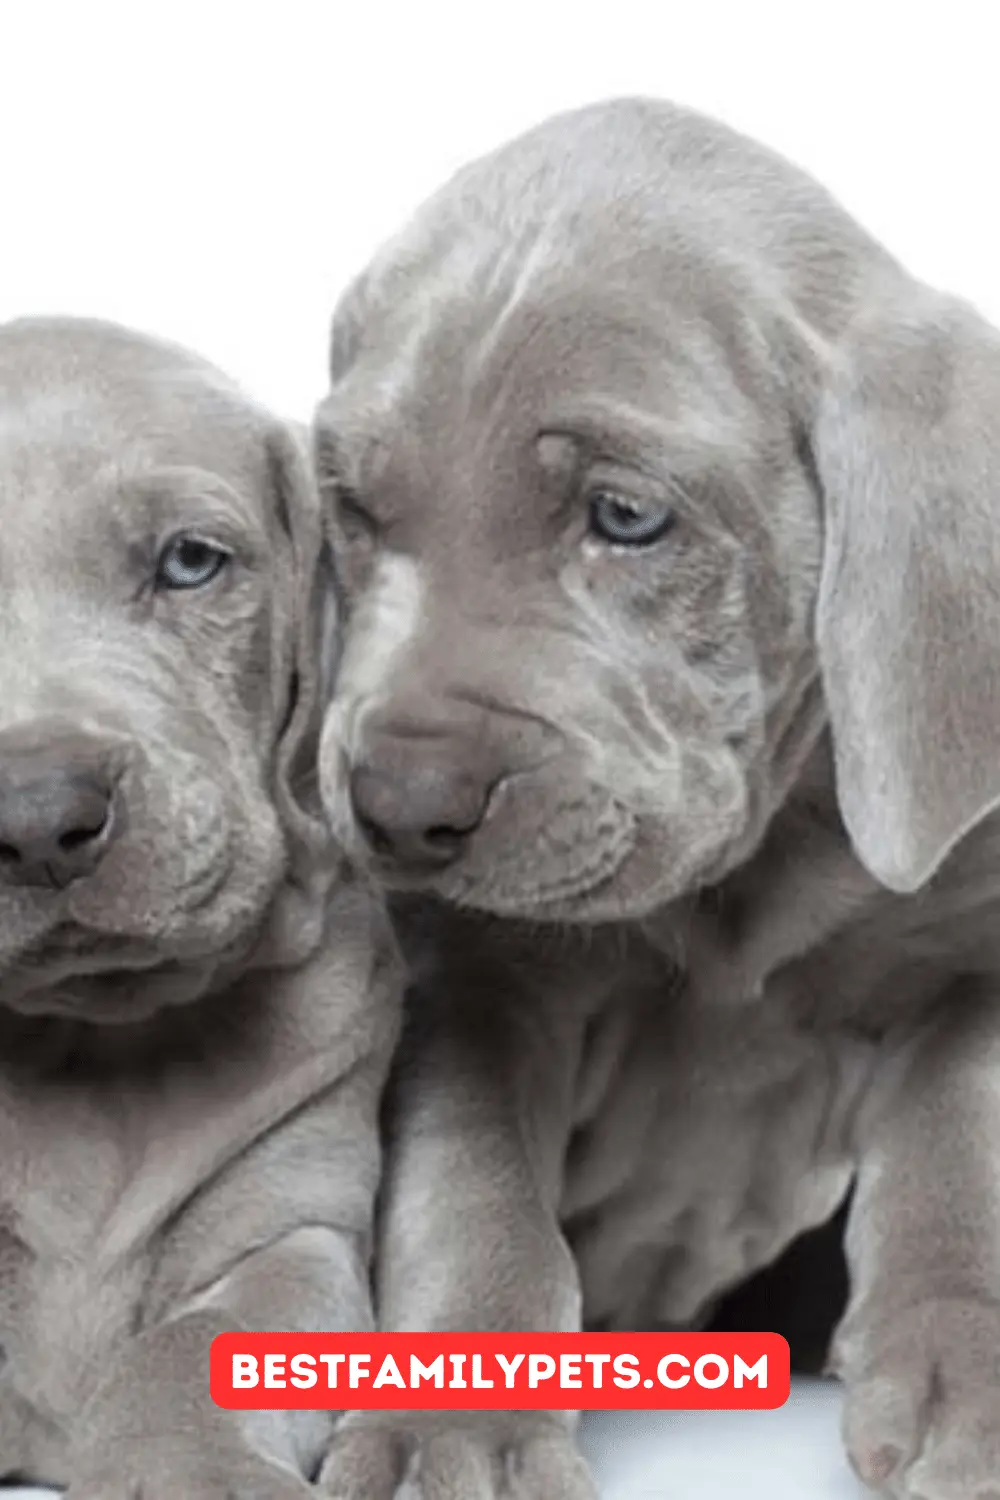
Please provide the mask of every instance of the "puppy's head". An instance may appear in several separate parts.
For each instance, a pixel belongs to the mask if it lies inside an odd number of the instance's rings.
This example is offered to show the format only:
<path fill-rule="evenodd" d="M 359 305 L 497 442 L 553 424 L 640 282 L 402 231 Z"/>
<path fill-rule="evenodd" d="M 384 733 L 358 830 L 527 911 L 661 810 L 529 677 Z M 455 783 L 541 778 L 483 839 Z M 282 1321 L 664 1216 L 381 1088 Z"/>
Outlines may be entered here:
<path fill-rule="evenodd" d="M 300 441 L 194 356 L 110 326 L 69 320 L 29 320 L 0 330 L 0 1003 L 109 1021 L 132 1019 L 154 1005 L 197 996 L 222 966 L 239 965 L 267 939 L 275 956 L 309 945 L 327 855 L 305 757 L 315 723 L 322 623 L 318 506 Z"/>
<path fill-rule="evenodd" d="M 508 914 L 588 922 L 639 914 L 724 874 L 750 852 L 830 722 L 842 813 L 861 859 L 889 886 L 909 890 L 926 880 L 962 831 L 1000 795 L 994 730 L 1000 713 L 1000 351 L 996 337 L 970 312 L 917 286 L 804 175 L 721 127 L 670 107 L 625 101 L 558 119 L 463 173 L 432 200 L 351 291 L 334 323 L 333 388 L 316 421 L 316 458 L 334 527 L 348 630 L 337 695 L 324 734 L 321 777 L 337 831 L 394 886 L 426 885 L 448 899 Z"/>

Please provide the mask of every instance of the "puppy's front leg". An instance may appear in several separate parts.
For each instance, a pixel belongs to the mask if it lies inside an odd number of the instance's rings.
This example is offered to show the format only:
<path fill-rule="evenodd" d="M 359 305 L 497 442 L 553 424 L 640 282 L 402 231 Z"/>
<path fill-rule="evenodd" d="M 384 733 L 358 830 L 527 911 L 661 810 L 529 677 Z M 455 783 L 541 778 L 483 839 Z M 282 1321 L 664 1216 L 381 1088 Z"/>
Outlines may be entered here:
<path fill-rule="evenodd" d="M 216 1334 L 241 1328 L 304 1329 L 370 1327 L 365 1256 L 350 1235 L 322 1226 L 306 1226 L 243 1258 L 177 1314 L 142 1331 L 114 1352 L 79 1416 L 72 1447 L 72 1479 L 66 1500 L 292 1500 L 304 1500 L 310 1491 L 302 1475 L 314 1465 L 328 1438 L 331 1418 L 323 1413 L 237 1413 L 216 1409 L 208 1394 L 209 1350 Z"/>
<path fill-rule="evenodd" d="M 845 1435 L 851 1459 L 864 1481 L 894 1496 L 926 1500 L 995 1500 L 1000 1491 L 1000 1121 L 1000 996 L 964 994 L 959 990 L 950 995 L 942 1015 L 898 1055 L 865 1114 L 860 1174 L 847 1235 L 853 1285 L 851 1303 L 835 1342 L 834 1364 L 847 1384 Z"/>
<path fill-rule="evenodd" d="M 494 995 L 485 1009 L 480 995 L 464 996 L 460 1005 L 423 1006 L 406 1036 L 393 1090 L 379 1254 L 378 1304 L 381 1327 L 399 1330 L 576 1330 L 580 1325 L 580 1296 L 575 1267 L 557 1220 L 559 1174 L 567 1129 L 570 1046 L 553 1018 L 533 1018 Z M 337 1500 L 389 1500 L 405 1476 L 425 1500 L 486 1500 L 512 1489 L 526 1500 L 590 1500 L 592 1484 L 575 1447 L 568 1414 L 505 1412 L 469 1414 L 351 1413 L 340 1426 L 321 1479 Z"/>

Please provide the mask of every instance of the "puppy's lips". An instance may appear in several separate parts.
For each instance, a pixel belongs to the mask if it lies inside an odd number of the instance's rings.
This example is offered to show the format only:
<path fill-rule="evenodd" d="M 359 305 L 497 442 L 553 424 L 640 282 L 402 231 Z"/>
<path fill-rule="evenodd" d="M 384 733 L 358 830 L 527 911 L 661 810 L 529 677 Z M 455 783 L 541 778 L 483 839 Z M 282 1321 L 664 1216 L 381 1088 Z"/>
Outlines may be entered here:
<path fill-rule="evenodd" d="M 486 817 L 453 864 L 418 872 L 386 871 L 378 876 L 393 890 L 428 890 L 454 904 L 506 916 L 548 919 L 550 908 L 554 915 L 572 911 L 579 900 L 612 883 L 633 852 L 637 836 L 637 821 L 630 809 L 603 789 L 584 782 L 575 798 L 556 797 L 547 805 L 552 783 L 527 776 L 508 777 L 491 798 Z"/>
<path fill-rule="evenodd" d="M 666 816 L 637 812 L 600 788 L 597 806 L 585 795 L 569 810 L 568 823 L 551 841 L 505 842 L 493 853 L 488 840 L 472 842 L 465 858 L 421 883 L 453 904 L 508 917 L 555 923 L 590 924 L 636 920 L 685 896 L 728 866 L 728 852 L 745 827 L 748 807 L 742 782 L 737 796 L 705 808 L 694 853 L 682 805 Z M 541 815 L 532 824 L 541 831 L 547 824 Z M 525 825 L 523 808 L 518 821 Z"/>
<path fill-rule="evenodd" d="M 159 956 L 147 945 L 130 938 L 103 937 L 65 923 L 3 964 L 2 977 L 3 1003 L 19 1008 L 31 996 L 69 983 L 84 982 L 118 972 L 137 974 L 154 967 Z M 29 1001 L 29 1008 L 38 1008 Z"/>
<path fill-rule="evenodd" d="M 114 871 L 112 863 L 117 848 L 94 874 L 57 892 L 40 892 L 32 908 L 37 920 L 27 925 L 22 939 L 0 950 L 0 993 L 3 1003 L 18 1004 L 18 997 L 66 984 L 76 992 L 80 982 L 149 971 L 165 964 L 199 961 L 213 956 L 220 945 L 214 935 L 207 938 L 197 927 L 197 920 L 228 887 L 238 857 L 229 837 L 210 850 L 182 886 L 155 890 L 155 868 L 150 870 L 152 884 L 142 877 L 147 873 L 144 860 Z M 78 1014 L 81 1006 L 75 999 L 66 1010 Z"/>
<path fill-rule="evenodd" d="M 101 935 L 66 923 L 0 970 L 0 1005 L 27 1015 L 56 1015 L 97 1022 L 135 1021 L 167 1006 L 176 1006 L 200 997 L 216 972 L 228 965 L 241 962 L 253 945 L 247 934 L 225 944 L 185 941 L 174 944 L 172 951 L 161 943 L 124 936 Z"/>
<path fill-rule="evenodd" d="M 436 884 L 436 889 L 445 899 L 494 911 L 497 915 L 546 917 L 550 908 L 553 915 L 570 910 L 585 898 L 611 885 L 629 859 L 635 847 L 636 821 L 627 809 L 616 803 L 620 818 L 603 837 L 587 842 L 587 860 L 568 871 L 554 870 L 547 879 L 544 873 L 540 879 L 537 866 L 523 871 L 515 861 L 499 860 L 491 863 L 485 878 L 461 868 L 445 872 Z M 543 855 L 541 861 L 543 873 L 547 862 Z"/>
<path fill-rule="evenodd" d="M 138 1023 L 166 1007 L 186 1004 L 201 998 L 217 967 L 211 963 L 161 962 L 153 958 L 147 963 L 126 965 L 89 974 L 77 974 L 56 982 L 47 979 L 4 996 L 4 1005 L 24 1015 L 61 1017 L 105 1025 Z"/>

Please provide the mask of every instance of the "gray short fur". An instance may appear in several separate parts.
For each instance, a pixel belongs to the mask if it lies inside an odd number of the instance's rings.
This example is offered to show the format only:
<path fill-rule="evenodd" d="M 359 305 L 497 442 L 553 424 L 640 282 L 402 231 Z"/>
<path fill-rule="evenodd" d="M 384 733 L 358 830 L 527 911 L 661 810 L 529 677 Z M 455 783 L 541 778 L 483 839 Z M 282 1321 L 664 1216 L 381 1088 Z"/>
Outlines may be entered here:
<path fill-rule="evenodd" d="M 915 281 L 802 172 L 725 128 L 668 104 L 622 100 L 555 119 L 461 173 L 429 202 L 348 292 L 334 323 L 331 393 L 317 417 L 316 458 L 330 505 L 348 620 L 342 669 L 324 740 L 323 789 L 337 834 L 393 888 L 435 894 L 449 905 L 406 927 L 422 981 L 397 1083 L 381 1269 L 382 1315 L 391 1326 L 634 1327 L 696 1323 L 718 1294 L 831 1211 L 857 1177 L 849 1235 L 853 1292 L 835 1358 L 847 1386 L 846 1445 L 861 1476 L 897 1496 L 966 1500 L 1000 1493 L 1000 1169 L 1000 829 L 991 814 L 1000 793 L 1000 337 L 970 308 Z M 536 1500 L 586 1493 L 586 1482 L 560 1432 L 514 1416 L 504 1423 L 427 1425 L 423 1492 L 450 1500 L 495 1494 L 511 1461 Z M 674 528 L 648 549 L 608 546 L 588 533 L 588 507 L 599 489 L 675 511 Z M 339 1442 L 365 1483 L 336 1493 L 382 1497 L 404 1450 L 399 1422 L 357 1420 Z M 351 809 L 359 788 L 408 853 L 466 820 L 459 853 L 424 869 L 374 853 Z"/>
<path fill-rule="evenodd" d="M 363 1328 L 371 1323 L 368 1270 L 372 1205 L 379 1167 L 376 1109 L 397 1026 L 397 963 L 382 909 L 332 848 L 314 788 L 325 634 L 332 626 L 316 495 L 303 442 L 192 354 L 108 325 L 54 318 L 0 327 L 0 786 L 27 743 L 113 766 L 120 833 L 90 875 L 62 884 L 0 884 L 0 1474 L 68 1484 L 70 1500 L 294 1500 L 329 1436 L 330 1418 L 315 1413 L 246 1420 L 208 1400 L 208 1351 L 214 1334 L 233 1328 Z M 233 559 L 214 585 L 185 594 L 154 589 L 157 550 L 182 529 L 224 540 Z"/>

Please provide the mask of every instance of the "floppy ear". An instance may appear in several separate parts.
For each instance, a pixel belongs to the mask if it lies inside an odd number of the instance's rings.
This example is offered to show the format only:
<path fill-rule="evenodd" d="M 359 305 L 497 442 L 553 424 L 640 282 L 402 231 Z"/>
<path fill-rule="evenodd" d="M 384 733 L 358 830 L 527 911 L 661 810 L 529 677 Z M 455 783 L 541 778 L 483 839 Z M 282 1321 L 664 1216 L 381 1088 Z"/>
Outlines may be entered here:
<path fill-rule="evenodd" d="M 282 912 L 285 946 L 308 945 L 322 918 L 323 901 L 338 863 L 321 804 L 318 785 L 318 746 L 322 721 L 332 683 L 336 642 L 336 610 L 331 567 L 320 518 L 319 498 L 312 473 L 305 431 L 276 425 L 268 435 L 269 476 L 273 486 L 279 524 L 286 537 L 289 562 L 282 592 L 287 619 L 275 621 L 272 655 L 276 735 L 272 761 L 274 801 L 286 833 L 289 850 L 288 887 Z"/>
<path fill-rule="evenodd" d="M 875 878 L 898 892 L 911 892 L 929 880 L 956 842 L 1000 801 L 1000 336 L 968 307 L 915 286 L 894 306 L 859 320 L 849 331 L 820 404 L 812 451 L 825 499 L 826 538 L 817 614 L 817 644 L 832 728 L 840 809 L 856 852 Z"/>

